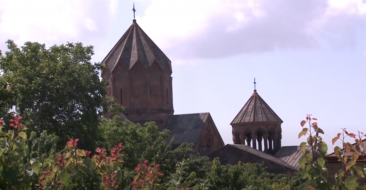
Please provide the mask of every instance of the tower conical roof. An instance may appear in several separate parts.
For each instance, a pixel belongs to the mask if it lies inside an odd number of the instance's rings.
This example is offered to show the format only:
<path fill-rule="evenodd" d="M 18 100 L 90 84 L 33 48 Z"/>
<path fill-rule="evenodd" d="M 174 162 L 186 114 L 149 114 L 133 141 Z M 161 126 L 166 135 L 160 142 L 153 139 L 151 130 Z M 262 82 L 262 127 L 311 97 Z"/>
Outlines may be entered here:
<path fill-rule="evenodd" d="M 283 122 L 277 115 L 270 107 L 259 95 L 255 89 L 252 95 L 231 123 L 232 124 L 238 124 L 256 122 L 270 122 L 281 123 Z"/>
<path fill-rule="evenodd" d="M 163 70 L 167 69 L 171 71 L 171 62 L 169 59 L 160 49 L 148 36 L 140 27 L 136 22 L 134 19 L 132 24 L 104 59 L 101 63 L 105 64 L 108 68 L 111 73 L 119 64 L 125 68 L 130 69 L 137 63 L 141 63 L 147 70 L 155 61 L 159 66 Z"/>

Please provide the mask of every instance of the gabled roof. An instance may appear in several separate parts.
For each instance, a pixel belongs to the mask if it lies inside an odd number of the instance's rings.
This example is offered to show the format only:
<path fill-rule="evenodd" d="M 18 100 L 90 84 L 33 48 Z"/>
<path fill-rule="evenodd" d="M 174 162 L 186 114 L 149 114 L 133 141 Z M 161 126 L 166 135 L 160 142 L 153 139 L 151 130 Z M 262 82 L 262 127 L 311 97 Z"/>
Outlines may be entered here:
<path fill-rule="evenodd" d="M 221 148 L 222 149 L 224 149 L 226 147 L 232 147 L 246 152 L 247 153 L 254 155 L 269 161 L 273 162 L 277 164 L 288 168 L 294 170 L 296 170 L 297 169 L 293 167 L 287 163 L 280 159 L 271 155 L 258 150 L 250 147 L 246 145 L 238 144 L 228 144 Z M 220 151 L 220 150 L 221 149 L 215 151 L 213 152 Z M 209 156 L 214 153 L 212 153 L 207 156 Z"/>
<path fill-rule="evenodd" d="M 297 169 L 299 169 L 299 159 L 305 154 L 300 150 L 300 146 L 283 146 L 282 148 L 275 153 L 275 157 L 276 157 L 280 159 L 293 167 Z M 311 147 L 309 146 L 306 147 L 308 148 L 306 149 L 311 150 Z"/>
<path fill-rule="evenodd" d="M 272 122 L 281 123 L 283 122 L 277 115 L 270 107 L 259 95 L 255 89 L 252 95 L 237 115 L 231 123 L 233 126 L 233 124 L 237 124 L 255 122 Z"/>
<path fill-rule="evenodd" d="M 191 143 L 197 143 L 200 141 L 201 135 L 202 130 L 205 128 L 205 123 L 209 120 L 207 119 L 211 118 L 210 113 L 191 113 L 193 114 L 188 114 L 174 115 L 170 116 L 166 123 L 165 128 L 169 130 L 174 138 L 173 144 L 178 145 L 184 142 Z M 216 128 L 216 126 L 214 126 L 215 129 L 217 133 L 220 137 L 222 142 L 222 144 L 224 144 L 222 139 Z"/>
<path fill-rule="evenodd" d="M 356 150 L 354 151 L 360 154 L 360 156 L 358 160 L 356 161 L 361 162 L 366 162 L 366 139 L 364 139 L 361 141 L 360 148 L 360 152 Z M 326 159 L 331 162 L 338 162 L 338 159 L 334 151 L 326 156 Z M 344 151 L 344 149 L 341 150 L 345 152 L 343 154 L 347 156 L 352 156 L 354 152 L 350 151 Z M 357 143 L 353 143 L 352 146 L 352 148 L 355 148 L 356 144 Z"/>
<path fill-rule="evenodd" d="M 115 45 L 102 62 L 104 65 L 105 63 L 111 73 L 119 64 L 125 68 L 130 69 L 138 62 L 141 63 L 147 70 L 153 63 L 157 63 L 162 70 L 167 69 L 171 71 L 171 61 L 147 35 L 134 20 L 132 24 Z"/>

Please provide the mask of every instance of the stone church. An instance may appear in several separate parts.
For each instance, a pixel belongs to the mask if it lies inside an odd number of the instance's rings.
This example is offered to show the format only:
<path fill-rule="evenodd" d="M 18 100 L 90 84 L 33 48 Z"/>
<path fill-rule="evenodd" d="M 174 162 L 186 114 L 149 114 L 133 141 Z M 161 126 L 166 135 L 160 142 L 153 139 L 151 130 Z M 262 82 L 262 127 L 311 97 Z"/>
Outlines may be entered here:
<path fill-rule="evenodd" d="M 283 122 L 280 118 L 261 97 L 256 90 L 231 122 L 233 138 L 233 144 L 225 145 L 210 113 L 194 113 L 175 115 L 173 105 L 172 68 L 171 61 L 140 27 L 134 19 L 132 24 L 102 61 L 106 68 L 102 73 L 102 79 L 109 82 L 107 92 L 109 96 L 115 98 L 117 102 L 125 108 L 124 117 L 130 121 L 142 124 L 149 121 L 154 121 L 160 129 L 167 129 L 171 131 L 174 148 L 184 142 L 193 143 L 195 151 L 201 155 L 206 155 L 211 158 L 219 157 L 222 164 L 235 164 L 239 161 L 246 162 L 263 163 L 271 173 L 289 173 L 298 170 L 298 161 L 302 154 L 298 146 L 281 146 L 281 126 Z"/>

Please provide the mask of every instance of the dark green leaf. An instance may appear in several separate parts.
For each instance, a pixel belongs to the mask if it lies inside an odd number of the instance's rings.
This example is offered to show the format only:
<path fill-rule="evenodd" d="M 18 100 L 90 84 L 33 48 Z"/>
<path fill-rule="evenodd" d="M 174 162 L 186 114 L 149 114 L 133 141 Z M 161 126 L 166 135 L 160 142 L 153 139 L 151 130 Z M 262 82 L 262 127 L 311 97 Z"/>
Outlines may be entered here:
<path fill-rule="evenodd" d="M 327 153 L 328 149 L 327 145 L 324 141 L 320 141 L 318 145 L 319 146 L 319 150 L 322 155 L 325 155 Z"/>
<path fill-rule="evenodd" d="M 33 172 L 37 174 L 38 175 L 40 171 L 41 164 L 37 161 L 32 164 L 32 168 Z"/>
<path fill-rule="evenodd" d="M 320 157 L 317 159 L 318 166 L 319 165 L 322 169 L 324 167 L 325 163 L 325 162 L 324 158 Z"/>
<path fill-rule="evenodd" d="M 345 186 L 350 190 L 354 190 L 358 187 L 357 178 L 356 176 L 350 176 L 346 178 L 345 182 Z"/>
<path fill-rule="evenodd" d="M 305 157 L 301 157 L 299 160 L 299 167 L 302 169 L 306 168 L 305 167 L 306 162 L 306 158 Z"/>
<path fill-rule="evenodd" d="M 60 180 L 64 182 L 65 183 L 67 183 L 69 178 L 69 175 L 66 169 L 65 169 L 63 170 L 62 170 L 59 176 L 60 176 Z"/>
<path fill-rule="evenodd" d="M 27 136 L 25 132 L 22 132 L 18 133 L 18 136 L 22 138 L 23 140 L 27 140 Z"/>

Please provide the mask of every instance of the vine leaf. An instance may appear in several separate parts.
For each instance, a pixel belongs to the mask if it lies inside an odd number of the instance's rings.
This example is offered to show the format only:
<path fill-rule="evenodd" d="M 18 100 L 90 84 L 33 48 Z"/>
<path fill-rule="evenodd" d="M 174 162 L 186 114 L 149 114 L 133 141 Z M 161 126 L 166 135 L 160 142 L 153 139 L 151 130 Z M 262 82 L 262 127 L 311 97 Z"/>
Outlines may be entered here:
<path fill-rule="evenodd" d="M 336 138 L 335 136 L 332 140 L 332 143 L 334 146 L 335 142 L 339 139 L 338 135 Z"/>
<path fill-rule="evenodd" d="M 315 139 L 311 136 L 310 135 L 307 139 L 308 144 L 311 146 L 313 146 L 314 140 Z"/>
<path fill-rule="evenodd" d="M 348 133 L 348 137 L 349 136 L 353 138 L 356 138 L 356 135 L 353 133 Z"/>
<path fill-rule="evenodd" d="M 357 177 L 353 175 L 348 177 L 347 177 L 345 181 L 345 186 L 349 189 L 356 189 L 358 185 L 357 181 Z"/>
<path fill-rule="evenodd" d="M 300 124 L 302 127 L 306 124 L 306 121 L 304 120 L 302 120 Z"/>
<path fill-rule="evenodd" d="M 59 177 L 60 177 L 60 180 L 65 183 L 69 182 L 68 181 L 69 175 L 67 171 L 68 170 L 62 170 Z"/>
<path fill-rule="evenodd" d="M 304 142 L 303 141 L 300 145 L 300 150 L 305 153 L 306 149 L 306 143 Z"/>
<path fill-rule="evenodd" d="M 328 146 L 327 145 L 324 141 L 320 141 L 318 145 L 319 145 L 319 152 L 323 154 L 324 156 L 326 154 L 328 150 Z"/>
<path fill-rule="evenodd" d="M 325 163 L 325 162 L 324 158 L 320 157 L 317 159 L 318 166 L 319 165 L 322 169 L 324 167 Z"/>
<path fill-rule="evenodd" d="M 300 138 L 305 135 L 307 134 L 308 130 L 308 128 L 303 128 L 301 132 L 299 133 L 298 138 Z"/>
<path fill-rule="evenodd" d="M 324 134 L 324 131 L 320 128 L 318 128 L 317 131 L 319 133 Z"/>
<path fill-rule="evenodd" d="M 335 155 L 339 158 L 341 158 L 341 148 L 337 146 L 334 148 L 334 151 Z"/>
<path fill-rule="evenodd" d="M 25 132 L 21 132 L 17 135 L 20 137 L 24 140 L 27 140 L 27 136 Z"/>

